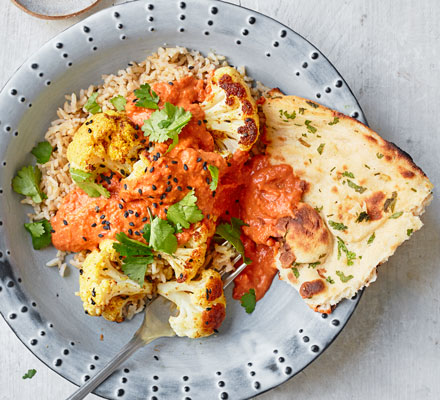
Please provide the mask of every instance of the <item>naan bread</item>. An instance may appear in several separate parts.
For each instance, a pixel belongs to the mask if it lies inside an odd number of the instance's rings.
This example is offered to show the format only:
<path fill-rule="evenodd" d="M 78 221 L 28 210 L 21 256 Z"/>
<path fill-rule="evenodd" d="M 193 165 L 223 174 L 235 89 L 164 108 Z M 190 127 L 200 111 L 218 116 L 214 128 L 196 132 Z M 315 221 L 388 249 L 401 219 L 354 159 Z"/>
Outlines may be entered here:
<path fill-rule="evenodd" d="M 272 163 L 286 163 L 292 166 L 296 175 L 308 183 L 308 189 L 302 200 L 316 209 L 330 232 L 333 240 L 327 252 L 315 257 L 315 263 L 295 263 L 287 265 L 281 261 L 287 259 L 282 246 L 276 257 L 277 266 L 280 271 L 280 278 L 291 284 L 298 290 L 309 306 L 318 311 L 327 312 L 343 298 L 350 298 L 360 289 L 376 279 L 376 267 L 387 260 L 395 251 L 397 247 L 423 226 L 419 217 L 431 199 L 433 186 L 421 169 L 416 166 L 410 156 L 356 120 L 308 100 L 293 96 L 284 96 L 276 90 L 271 92 L 262 107 L 266 118 L 266 137 L 269 143 L 267 150 Z M 295 255 L 295 242 L 289 248 Z"/>

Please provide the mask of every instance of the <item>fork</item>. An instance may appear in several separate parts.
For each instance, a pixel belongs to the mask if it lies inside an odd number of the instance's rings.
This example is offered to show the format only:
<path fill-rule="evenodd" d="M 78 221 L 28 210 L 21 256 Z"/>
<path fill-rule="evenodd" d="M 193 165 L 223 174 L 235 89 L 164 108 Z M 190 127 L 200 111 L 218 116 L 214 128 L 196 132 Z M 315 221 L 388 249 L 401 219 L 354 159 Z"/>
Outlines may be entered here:
<path fill-rule="evenodd" d="M 172 337 L 176 335 L 169 324 L 168 320 L 171 313 L 171 307 L 172 303 L 168 300 L 161 296 L 158 296 L 150 302 L 146 308 L 144 315 L 144 319 L 141 326 L 135 333 L 132 338 L 108 363 L 105 367 L 88 381 L 69 397 L 65 400 L 81 400 L 95 389 L 111 375 L 117 368 L 133 354 L 142 347 L 161 337 Z M 243 263 L 224 279 L 223 289 L 226 289 L 232 282 L 243 270 L 248 265 Z M 240 259 L 242 255 L 237 255 L 232 262 L 234 266 Z"/>

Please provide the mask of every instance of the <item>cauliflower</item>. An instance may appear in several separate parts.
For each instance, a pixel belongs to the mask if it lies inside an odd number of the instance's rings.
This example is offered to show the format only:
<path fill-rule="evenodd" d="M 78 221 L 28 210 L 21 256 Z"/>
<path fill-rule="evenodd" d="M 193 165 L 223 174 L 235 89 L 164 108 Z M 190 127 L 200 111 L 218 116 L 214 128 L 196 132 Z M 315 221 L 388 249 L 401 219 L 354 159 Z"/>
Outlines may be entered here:
<path fill-rule="evenodd" d="M 224 156 L 229 156 L 238 150 L 249 151 L 258 138 L 259 130 L 259 124 L 258 109 L 247 85 L 241 76 L 234 68 L 228 67 L 223 67 L 216 70 L 208 83 L 207 90 L 208 94 L 201 106 L 205 113 L 205 117 L 207 129 L 212 132 L 218 151 Z"/>
<path fill-rule="evenodd" d="M 207 269 L 202 271 L 200 279 L 184 283 L 180 283 L 174 281 L 158 284 L 158 293 L 175 303 L 179 312 L 177 316 L 170 317 L 169 321 L 172 328 L 178 336 L 186 336 L 192 338 L 197 338 L 211 335 L 215 330 L 219 328 L 225 317 L 226 300 L 223 291 L 223 283 L 219 273 L 211 269 Z"/>
<path fill-rule="evenodd" d="M 163 252 L 158 253 L 173 269 L 178 282 L 183 282 L 191 280 L 197 273 L 204 263 L 207 249 L 207 240 L 215 233 L 203 224 L 198 224 L 188 241 L 184 244 L 179 246 L 175 252 L 171 255 Z"/>
<path fill-rule="evenodd" d="M 145 297 L 153 293 L 153 285 L 147 282 L 141 287 L 135 282 L 118 270 L 119 259 L 119 255 L 113 248 L 113 240 L 106 239 L 101 242 L 99 246 L 99 250 L 92 251 L 86 258 L 80 271 L 80 288 L 79 293 L 86 313 L 93 316 L 102 316 L 109 321 L 123 322 L 128 306 L 132 304 L 142 305 Z"/>
<path fill-rule="evenodd" d="M 125 113 L 121 113 L 112 111 L 95 114 L 79 128 L 74 137 L 67 150 L 67 157 L 71 167 L 75 168 L 88 172 L 92 172 L 103 166 L 124 176 L 132 171 L 133 163 L 137 160 L 139 149 L 143 148 L 142 139 L 142 132 L 136 129 Z"/>

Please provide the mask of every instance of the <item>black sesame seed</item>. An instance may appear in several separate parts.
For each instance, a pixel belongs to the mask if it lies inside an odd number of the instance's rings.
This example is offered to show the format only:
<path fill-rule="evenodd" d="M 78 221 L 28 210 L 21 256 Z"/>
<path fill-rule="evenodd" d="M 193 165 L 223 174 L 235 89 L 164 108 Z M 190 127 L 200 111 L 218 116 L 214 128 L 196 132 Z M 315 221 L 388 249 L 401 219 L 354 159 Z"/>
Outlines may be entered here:
<path fill-rule="evenodd" d="M 176 184 L 178 181 L 179 180 L 175 177 L 174 176 L 173 180 Z"/>
<path fill-rule="evenodd" d="M 95 211 L 98 212 L 99 212 L 99 206 L 95 206 Z"/>
<path fill-rule="evenodd" d="M 147 217 L 143 217 L 142 220 L 142 222 L 146 222 L 147 221 Z"/>
<path fill-rule="evenodd" d="M 129 214 L 134 214 L 134 211 L 132 210 L 128 210 Z"/>
<path fill-rule="evenodd" d="M 206 182 L 209 186 L 210 182 L 210 178 L 208 176 L 206 179 Z"/>
<path fill-rule="evenodd" d="M 88 131 L 88 133 L 92 133 L 92 129 L 89 128 Z"/>
<path fill-rule="evenodd" d="M 156 190 L 158 188 L 154 185 L 152 185 L 152 190 Z"/>
<path fill-rule="evenodd" d="M 128 229 L 128 232 L 131 236 L 133 234 L 133 230 L 132 229 Z"/>
<path fill-rule="evenodd" d="M 188 167 L 187 164 L 184 164 L 184 170 L 187 171 L 188 171 Z"/>
<path fill-rule="evenodd" d="M 98 234 L 98 237 L 102 238 L 104 235 L 102 234 Z"/>
<path fill-rule="evenodd" d="M 168 175 L 167 179 L 171 179 L 172 177 L 172 175 Z"/>
<path fill-rule="evenodd" d="M 151 167 L 149 172 L 151 173 L 154 172 L 154 167 Z"/>
<path fill-rule="evenodd" d="M 160 197 L 161 200 L 165 199 L 166 195 L 164 192 Z"/>
<path fill-rule="evenodd" d="M 170 82 L 167 83 L 172 86 L 174 85 L 174 83 L 170 81 Z"/>
<path fill-rule="evenodd" d="M 172 163 L 173 164 L 178 164 L 178 161 L 173 160 Z"/>
<path fill-rule="evenodd" d="M 215 197 L 216 193 L 216 191 L 213 191 L 212 193 L 212 197 Z"/>
<path fill-rule="evenodd" d="M 63 223 L 64 225 L 68 225 L 68 222 L 65 220 L 63 220 Z"/>
<path fill-rule="evenodd" d="M 165 208 L 164 211 L 166 215 L 168 211 L 169 210 Z"/>
<path fill-rule="evenodd" d="M 156 203 L 154 203 L 152 204 L 154 208 L 157 208 L 158 206 L 158 204 Z"/>
<path fill-rule="evenodd" d="M 203 161 L 202 160 L 201 156 L 200 158 L 199 156 L 196 161 L 199 162 Z"/>
<path fill-rule="evenodd" d="M 83 236 L 82 239 L 85 241 L 87 241 L 87 238 Z"/>
<path fill-rule="evenodd" d="M 138 231 L 135 231 L 135 235 L 139 236 L 142 234 Z"/>
<path fill-rule="evenodd" d="M 123 209 L 123 206 L 120 202 L 118 205 L 119 209 Z"/>
<path fill-rule="evenodd" d="M 124 189 L 127 190 L 127 184 L 124 184 Z"/>
<path fill-rule="evenodd" d="M 177 188 L 180 192 L 181 191 L 183 190 L 181 186 L 177 186 Z"/>
<path fill-rule="evenodd" d="M 166 191 L 166 192 L 170 192 L 172 190 L 172 186 L 171 185 L 167 186 Z"/>
<path fill-rule="evenodd" d="M 203 123 L 202 122 L 201 120 L 197 120 L 199 121 L 197 122 L 199 126 Z"/>
<path fill-rule="evenodd" d="M 79 272 L 81 276 L 83 273 L 83 269 L 80 269 Z"/>
<path fill-rule="evenodd" d="M 105 215 L 104 214 L 100 216 L 101 221 L 103 219 L 105 219 Z"/>
<path fill-rule="evenodd" d="M 133 227 L 136 225 L 132 222 L 130 222 L 129 225 Z"/>
<path fill-rule="evenodd" d="M 97 225 L 98 224 L 94 223 L 90 226 L 92 227 L 96 227 Z"/>
<path fill-rule="evenodd" d="M 192 186 L 187 186 L 188 191 L 189 190 L 192 190 L 193 189 Z"/>
<path fill-rule="evenodd" d="M 103 227 L 104 230 L 110 230 L 110 227 L 106 225 L 106 226 Z"/>
<path fill-rule="evenodd" d="M 142 189 L 139 188 L 138 191 L 139 194 L 142 195 Z"/>
<path fill-rule="evenodd" d="M 127 218 L 129 214 L 128 214 L 127 210 L 125 213 L 124 211 L 124 217 Z"/>
<path fill-rule="evenodd" d="M 135 217 L 139 217 L 140 216 L 138 212 L 135 212 Z"/>
<path fill-rule="evenodd" d="M 163 205 L 163 202 L 161 201 L 160 200 L 159 205 Z"/>

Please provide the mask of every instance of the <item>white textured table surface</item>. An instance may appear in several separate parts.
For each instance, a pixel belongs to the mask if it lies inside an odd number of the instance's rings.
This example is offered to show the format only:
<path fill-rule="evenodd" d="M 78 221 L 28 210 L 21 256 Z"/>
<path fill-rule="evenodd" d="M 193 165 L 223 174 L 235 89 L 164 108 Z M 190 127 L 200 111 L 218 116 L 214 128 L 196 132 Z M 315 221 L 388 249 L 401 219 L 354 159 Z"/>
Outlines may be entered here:
<path fill-rule="evenodd" d="M 260 11 L 288 25 L 312 42 L 331 60 L 350 86 L 361 105 L 372 128 L 408 151 L 431 179 L 436 187 L 440 187 L 440 133 L 437 119 L 440 108 L 440 3 L 436 0 L 415 1 L 411 0 L 331 0 L 229 0 L 234 3 Z M 281 387 L 262 395 L 260 399 L 336 399 L 340 400 L 357 399 L 438 399 L 440 391 L 440 202 L 436 198 L 424 216 L 425 228 L 399 249 L 398 254 L 380 269 L 379 278 L 366 292 L 349 324 L 328 350 L 313 364 Z M 0 399 L 63 399 L 76 388 L 37 360 L 14 335 L 0 317 Z M 0 0 L 0 88 L 23 61 L 51 37 L 82 18 L 52 22 L 35 19 L 20 11 L 7 0 Z M 31 380 L 22 380 L 22 375 L 30 368 L 37 368 L 37 375 Z M 103 0 L 97 10 L 122 1 Z M 92 395 L 87 399 L 99 399 Z"/>

